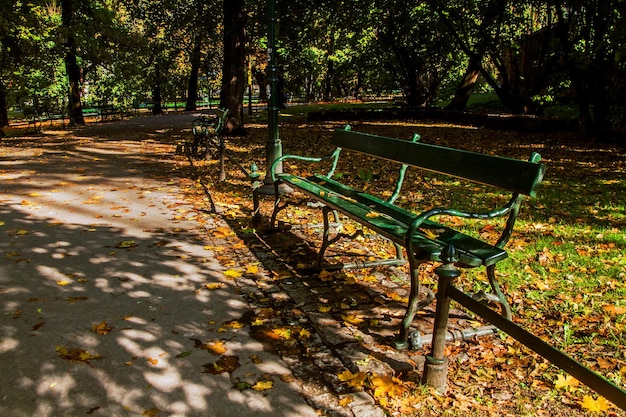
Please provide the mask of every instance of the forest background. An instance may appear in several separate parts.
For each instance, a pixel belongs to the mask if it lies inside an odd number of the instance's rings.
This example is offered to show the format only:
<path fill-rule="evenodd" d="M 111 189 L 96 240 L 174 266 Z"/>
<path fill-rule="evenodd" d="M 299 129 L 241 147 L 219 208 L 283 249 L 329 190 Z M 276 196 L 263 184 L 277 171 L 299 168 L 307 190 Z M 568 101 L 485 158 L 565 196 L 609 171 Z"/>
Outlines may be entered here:
<path fill-rule="evenodd" d="M 496 0 L 448 1 L 349 0 L 269 1 L 276 7 L 277 53 L 281 97 L 304 101 L 394 96 L 410 107 L 426 107 L 445 104 L 448 109 L 465 110 L 471 92 L 490 92 L 496 95 L 503 110 L 514 114 L 553 115 L 552 108 L 566 109 L 566 116 L 579 119 L 581 129 L 592 138 L 618 140 L 626 118 L 625 2 L 620 0 L 516 1 Z M 15 111 L 33 108 L 40 113 L 67 113 L 73 123 L 83 124 L 83 107 L 110 105 L 120 108 L 149 107 L 154 114 L 162 113 L 165 103 L 183 101 L 189 111 L 219 95 L 221 106 L 230 108 L 229 131 L 242 131 L 244 95 L 265 102 L 268 90 L 268 0 L 183 1 L 175 0 L 35 0 L 29 1 L 3 0 L 0 21 L 0 126 L 7 126 Z"/>

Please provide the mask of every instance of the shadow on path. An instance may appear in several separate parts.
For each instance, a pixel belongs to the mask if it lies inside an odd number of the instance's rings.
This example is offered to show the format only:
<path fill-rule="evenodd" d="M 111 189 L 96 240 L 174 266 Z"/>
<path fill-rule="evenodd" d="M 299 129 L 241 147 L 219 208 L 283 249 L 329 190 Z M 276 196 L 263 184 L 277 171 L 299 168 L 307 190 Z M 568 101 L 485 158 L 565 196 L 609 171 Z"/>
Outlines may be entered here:
<path fill-rule="evenodd" d="M 182 197 L 177 176 L 181 166 L 162 157 L 173 152 L 173 146 L 119 139 L 115 141 L 69 140 L 41 142 L 40 146 L 6 146 L 0 149 L 0 292 L 4 314 L 0 317 L 0 356 L 4 371 L 0 377 L 0 414 L 4 416 L 149 415 L 206 416 L 234 416 L 253 415 L 284 416 L 316 415 L 298 394 L 294 383 L 283 382 L 280 377 L 290 372 L 280 360 L 248 336 L 249 329 L 237 323 L 249 310 L 232 281 L 225 278 L 216 250 L 228 244 L 228 237 L 214 237 L 204 231 L 221 227 L 219 220 L 197 212 Z M 250 387 L 261 381 L 272 381 L 273 388 L 266 391 L 232 389 L 234 385 Z M 209 283 L 215 283 L 213 291 L 204 286 Z"/>

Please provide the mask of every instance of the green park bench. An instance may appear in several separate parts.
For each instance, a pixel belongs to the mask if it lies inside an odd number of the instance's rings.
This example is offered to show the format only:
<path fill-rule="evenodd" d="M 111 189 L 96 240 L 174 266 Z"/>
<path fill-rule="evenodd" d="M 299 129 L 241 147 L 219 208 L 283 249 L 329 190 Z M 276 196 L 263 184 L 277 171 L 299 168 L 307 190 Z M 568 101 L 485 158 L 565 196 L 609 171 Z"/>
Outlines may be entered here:
<path fill-rule="evenodd" d="M 41 116 L 35 107 L 23 107 L 21 111 L 27 124 L 26 134 L 27 134 L 32 126 L 33 129 L 33 133 L 37 133 L 41 130 L 42 120 Z"/>
<path fill-rule="evenodd" d="M 409 141 L 355 132 L 348 127 L 334 131 L 331 142 L 336 148 L 330 155 L 317 158 L 298 155 L 287 155 L 277 158 L 271 167 L 275 191 L 275 199 L 271 222 L 272 227 L 276 226 L 278 213 L 290 204 L 281 200 L 286 185 L 321 203 L 324 216 L 323 238 L 316 262 L 318 268 L 322 267 L 327 247 L 343 237 L 355 237 L 358 233 L 349 236 L 338 231 L 332 239 L 330 216 L 337 222 L 340 213 L 393 242 L 396 247 L 396 259 L 382 260 L 382 264 L 401 264 L 404 247 L 409 265 L 411 286 L 407 308 L 395 342 L 397 349 L 407 349 L 415 341 L 409 331 L 414 315 L 432 301 L 432 294 L 419 298 L 419 265 L 429 262 L 439 263 L 434 271 L 438 279 L 431 351 L 426 357 L 422 381 L 440 392 L 446 390 L 448 360 L 445 356 L 445 343 L 450 334 L 448 326 L 450 304 L 452 300 L 492 324 L 491 328 L 503 331 L 588 386 L 626 411 L 626 392 L 613 383 L 513 322 L 510 307 L 496 280 L 496 265 L 508 256 L 504 248 L 512 234 L 524 196 L 534 196 L 545 172 L 545 165 L 540 163 L 540 155 L 533 152 L 526 161 L 422 143 L 417 134 Z M 452 207 L 431 207 L 419 214 L 394 205 L 401 191 L 408 166 L 471 183 L 482 184 L 509 200 L 499 208 L 485 207 L 468 212 Z M 340 182 L 335 174 L 342 149 L 397 163 L 401 166 L 391 197 L 385 200 Z M 454 285 L 463 268 L 485 267 L 492 293 L 468 294 Z M 314 163 L 327 161 L 331 167 L 327 174 L 300 176 L 275 171 L 278 166 L 289 159 Z M 462 218 L 466 222 L 483 221 L 488 223 L 488 230 L 498 236 L 489 241 L 468 234 L 436 220 L 440 215 L 449 219 Z M 256 186 L 254 198 L 254 220 L 259 220 L 258 192 L 260 188 Z M 449 204 L 454 206 L 454 199 L 450 195 Z M 492 308 L 492 303 L 499 305 L 499 309 Z M 487 334 L 482 331 L 473 334 Z"/>
<path fill-rule="evenodd" d="M 316 267 L 323 267 L 324 253 L 330 245 L 345 235 L 339 232 L 331 238 L 330 214 L 338 221 L 337 213 L 341 213 L 391 241 L 396 246 L 396 258 L 380 262 L 386 264 L 405 264 L 402 248 L 406 250 L 408 260 L 411 286 L 408 306 L 396 340 L 396 348 L 403 349 L 409 348 L 409 330 L 416 312 L 428 305 L 433 299 L 432 293 L 419 300 L 419 266 L 426 262 L 444 262 L 444 254 L 451 249 L 457 258 L 455 265 L 464 269 L 485 266 L 492 294 L 480 293 L 481 299 L 500 304 L 502 315 L 511 320 L 511 309 L 497 282 L 495 272 L 496 264 L 508 256 L 504 248 L 511 235 L 524 195 L 534 196 L 535 189 L 542 179 L 545 167 L 539 163 L 540 156 L 535 152 L 525 161 L 421 143 L 417 134 L 409 141 L 355 132 L 348 128 L 335 130 L 330 144 L 337 147 L 328 157 L 316 158 L 294 155 L 285 155 L 273 162 L 272 173 L 278 164 L 289 159 L 317 162 L 330 161 L 331 172 L 303 177 L 285 173 L 274 173 L 275 189 L 275 201 L 271 221 L 272 228 L 277 224 L 277 215 L 290 203 L 281 201 L 280 185 L 285 184 L 322 203 L 324 224 L 322 245 L 319 250 Z M 432 208 L 419 214 L 404 209 L 394 204 L 402 189 L 406 170 L 409 166 L 489 186 L 511 195 L 506 204 L 496 209 L 488 208 L 481 212 L 466 212 L 446 207 Z M 400 169 L 391 197 L 385 200 L 346 185 L 333 178 L 342 149 L 358 152 L 399 163 Z M 492 220 L 503 216 L 507 217 L 496 241 L 488 242 L 433 220 L 438 216 L 449 216 L 467 219 Z M 494 222 L 495 227 L 502 222 Z"/>
<path fill-rule="evenodd" d="M 206 110 L 202 112 L 199 118 L 193 120 L 192 124 L 193 142 L 190 144 L 186 143 L 178 145 L 185 147 L 191 146 L 188 150 L 192 156 L 196 155 L 200 146 L 204 145 L 204 158 L 209 157 L 212 149 L 217 150 L 218 156 L 220 163 L 220 181 L 225 180 L 225 170 L 224 166 L 225 154 L 225 145 L 224 138 L 222 134 L 225 124 L 226 118 L 228 114 L 228 109 L 221 109 Z"/>

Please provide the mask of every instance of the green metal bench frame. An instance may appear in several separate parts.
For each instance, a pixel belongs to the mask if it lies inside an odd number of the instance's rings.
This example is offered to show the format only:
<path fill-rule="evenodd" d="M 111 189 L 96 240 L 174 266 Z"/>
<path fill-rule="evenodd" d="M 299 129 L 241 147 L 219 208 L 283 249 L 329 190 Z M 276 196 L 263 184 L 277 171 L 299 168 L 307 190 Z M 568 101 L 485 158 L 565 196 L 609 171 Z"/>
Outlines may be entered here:
<path fill-rule="evenodd" d="M 191 156 L 196 154 L 201 143 L 204 142 L 205 150 L 204 157 L 208 159 L 211 148 L 217 148 L 220 167 L 219 181 L 225 180 L 225 143 L 222 134 L 228 113 L 228 109 L 220 108 L 203 111 L 198 119 L 193 120 L 192 125 L 193 141 L 191 147 Z"/>
<path fill-rule="evenodd" d="M 396 259 L 387 261 L 394 263 L 403 263 L 401 247 L 406 249 L 409 266 L 411 287 L 408 306 L 396 340 L 396 348 L 408 349 L 409 328 L 416 313 L 432 302 L 432 295 L 420 300 L 419 266 L 426 262 L 443 262 L 442 255 L 452 247 L 456 255 L 455 265 L 464 268 L 485 266 L 492 294 L 481 293 L 479 297 L 500 304 L 502 315 L 511 320 L 511 309 L 496 280 L 495 269 L 497 263 L 507 257 L 504 247 L 510 238 L 524 195 L 534 196 L 536 188 L 543 178 L 545 166 L 539 163 L 540 155 L 534 152 L 528 161 L 513 159 L 421 143 L 417 134 L 410 141 L 354 132 L 347 128 L 335 130 L 331 142 L 336 148 L 330 155 L 318 158 L 295 155 L 283 155 L 272 164 L 272 176 L 275 186 L 275 201 L 270 225 L 275 226 L 278 213 L 289 204 L 281 202 L 280 184 L 286 184 L 323 204 L 324 224 L 323 239 L 316 265 L 321 268 L 326 248 L 344 235 L 339 233 L 331 239 L 329 216 L 341 213 L 393 242 L 396 247 Z M 501 207 L 483 212 L 465 212 L 450 208 L 435 208 L 417 214 L 394 205 L 403 185 L 406 170 L 409 166 L 493 187 L 512 194 L 507 203 Z M 401 167 L 393 194 L 387 201 L 343 184 L 333 178 L 342 149 L 358 152 L 399 163 Z M 506 216 L 507 220 L 497 240 L 491 244 L 431 220 L 441 215 L 486 220 Z M 317 174 L 305 178 L 285 173 L 275 173 L 275 167 L 289 159 L 315 162 L 330 161 L 331 168 L 326 175 Z"/>

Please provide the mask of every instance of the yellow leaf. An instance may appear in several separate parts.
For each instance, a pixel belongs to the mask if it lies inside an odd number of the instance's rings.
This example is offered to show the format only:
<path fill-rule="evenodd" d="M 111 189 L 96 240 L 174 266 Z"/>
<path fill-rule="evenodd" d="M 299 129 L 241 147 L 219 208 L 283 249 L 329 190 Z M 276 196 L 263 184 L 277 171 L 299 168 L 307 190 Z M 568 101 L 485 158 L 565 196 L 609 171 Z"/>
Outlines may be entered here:
<path fill-rule="evenodd" d="M 375 218 L 380 216 L 380 213 L 374 212 L 370 212 L 366 214 L 366 217 L 369 218 Z"/>
<path fill-rule="evenodd" d="M 431 239 L 435 239 L 437 238 L 437 234 L 436 234 L 429 229 L 420 229 L 420 230 L 427 238 Z"/>
<path fill-rule="evenodd" d="M 360 317 L 354 314 L 343 314 L 345 315 L 341 315 L 341 316 L 344 321 L 345 322 L 354 325 L 362 324 L 361 323 L 365 320 Z"/>
<path fill-rule="evenodd" d="M 611 404 L 603 397 L 599 397 L 596 401 L 590 395 L 585 395 L 582 401 L 579 403 L 583 409 L 594 412 L 600 412 L 609 410 L 611 408 Z"/>
<path fill-rule="evenodd" d="M 333 274 L 333 273 L 326 270 L 322 270 L 319 275 L 320 279 L 324 282 L 326 282 L 332 280 Z"/>
<path fill-rule="evenodd" d="M 340 381 L 344 382 L 348 382 L 348 386 L 355 388 L 362 388 L 364 385 L 367 378 L 367 373 L 363 372 L 359 372 L 356 374 L 354 374 L 348 370 L 346 370 L 336 375 Z"/>
<path fill-rule="evenodd" d="M 214 290 L 219 289 L 224 287 L 226 285 L 223 283 L 208 283 L 210 284 L 205 284 L 205 288 L 206 288 L 209 290 Z"/>
<path fill-rule="evenodd" d="M 206 349 L 211 353 L 215 355 L 220 355 L 224 354 L 227 350 L 224 345 L 224 342 L 220 341 L 210 341 L 206 343 Z"/>
<path fill-rule="evenodd" d="M 251 274 L 257 274 L 259 269 L 257 265 L 248 265 L 246 269 L 246 273 Z"/>
<path fill-rule="evenodd" d="M 251 326 L 262 326 L 265 322 L 265 320 L 258 318 L 256 318 L 251 324 Z"/>
<path fill-rule="evenodd" d="M 340 381 L 345 382 L 355 378 L 356 375 L 351 372 L 352 371 L 346 370 L 336 375 Z"/>
<path fill-rule="evenodd" d="M 339 401 L 339 405 L 342 407 L 347 407 L 351 402 L 352 404 L 353 400 L 352 396 L 345 396 Z"/>
<path fill-rule="evenodd" d="M 306 339 L 311 337 L 311 333 L 307 330 L 305 329 L 301 329 L 299 333 L 299 337 L 302 339 Z"/>
<path fill-rule="evenodd" d="M 285 328 L 276 328 L 272 330 L 272 334 L 277 338 L 281 338 L 286 340 L 290 340 L 291 338 L 291 329 Z"/>
<path fill-rule="evenodd" d="M 119 243 L 116 247 L 121 248 L 131 248 L 137 246 L 136 242 L 132 240 L 127 240 L 129 241 L 123 241 Z"/>
<path fill-rule="evenodd" d="M 404 393 L 406 389 L 401 385 L 401 381 L 396 378 L 385 376 L 375 376 L 369 379 L 373 387 L 375 387 L 374 394 L 375 397 L 384 397 L 382 396 L 396 397 L 400 396 Z"/>
<path fill-rule="evenodd" d="M 225 321 L 224 326 L 235 329 L 239 329 L 244 327 L 245 325 L 235 320 L 231 320 L 233 321 L 226 322 Z"/>
<path fill-rule="evenodd" d="M 56 284 L 60 286 L 65 286 L 70 284 L 72 282 L 68 281 L 57 281 Z"/>
<path fill-rule="evenodd" d="M 560 389 L 571 387 L 576 387 L 579 385 L 579 381 L 570 375 L 562 376 L 564 375 L 559 375 L 557 376 L 557 380 L 555 383 L 555 388 Z"/>
<path fill-rule="evenodd" d="M 242 272 L 237 270 L 229 269 L 224 272 L 224 275 L 229 278 L 233 279 L 238 278 L 242 276 Z"/>
<path fill-rule="evenodd" d="M 332 307 L 328 305 L 321 305 L 318 307 L 318 311 L 322 313 L 326 313 L 331 311 L 332 309 Z"/>
<path fill-rule="evenodd" d="M 251 387 L 253 390 L 258 391 L 263 391 L 268 390 L 273 388 L 273 381 L 258 381 L 255 385 Z"/>
<path fill-rule="evenodd" d="M 147 360 L 150 364 L 154 366 L 158 364 L 158 359 L 154 358 L 149 358 L 151 357 L 147 358 Z"/>

